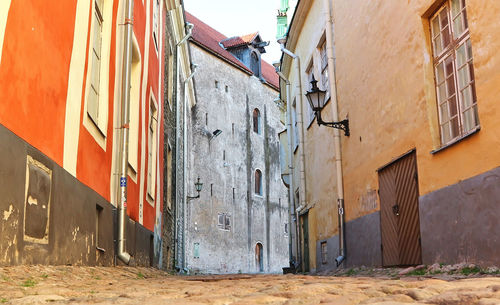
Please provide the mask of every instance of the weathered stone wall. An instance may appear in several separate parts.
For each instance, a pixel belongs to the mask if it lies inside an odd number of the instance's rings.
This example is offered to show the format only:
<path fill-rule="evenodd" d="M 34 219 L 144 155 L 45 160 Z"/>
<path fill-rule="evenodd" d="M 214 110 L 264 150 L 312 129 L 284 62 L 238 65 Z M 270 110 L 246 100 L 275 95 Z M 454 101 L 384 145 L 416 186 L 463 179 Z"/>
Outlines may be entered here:
<path fill-rule="evenodd" d="M 110 266 L 116 262 L 117 218 L 116 208 L 93 190 L 79 181 L 49 158 L 0 124 L 0 265 L 35 264 L 66 265 L 99 265 Z M 153 263 L 152 232 L 130 219 L 126 231 L 126 248 L 138 265 L 149 266 Z"/>
<path fill-rule="evenodd" d="M 256 261 L 255 251 L 257 243 L 261 243 L 263 247 L 263 272 L 281 272 L 281 268 L 288 265 L 288 237 L 284 232 L 285 224 L 288 220 L 287 192 L 280 178 L 278 133 L 285 127 L 279 122 L 279 110 L 274 100 L 278 95 L 277 91 L 262 83 L 257 77 L 249 75 L 191 43 L 192 61 L 200 66 L 194 78 L 195 82 L 197 103 L 188 114 L 188 148 L 189 152 L 188 187 L 188 195 L 195 195 L 194 182 L 198 176 L 204 184 L 200 198 L 188 201 L 186 220 L 186 256 L 188 269 L 194 272 L 225 273 L 248 272 L 259 272 L 259 267 Z M 256 108 L 260 110 L 261 124 L 260 134 L 253 132 L 252 112 Z M 224 213 L 230 216 L 230 226 L 227 230 L 218 227 L 218 213 Z M 262 171 L 262 195 L 255 194 L 255 169 Z M 217 129 L 222 130 L 222 134 L 212 139 L 212 132 Z"/>

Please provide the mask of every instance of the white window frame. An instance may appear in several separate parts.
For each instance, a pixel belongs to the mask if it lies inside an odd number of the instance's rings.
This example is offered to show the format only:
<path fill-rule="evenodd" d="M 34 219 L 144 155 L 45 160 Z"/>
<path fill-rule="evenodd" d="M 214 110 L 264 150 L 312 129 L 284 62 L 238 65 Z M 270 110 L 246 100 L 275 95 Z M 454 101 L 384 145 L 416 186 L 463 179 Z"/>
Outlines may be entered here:
<path fill-rule="evenodd" d="M 101 11 L 98 9 L 97 0 L 92 0 L 91 23 L 89 44 L 87 60 L 87 69 L 84 106 L 83 124 L 103 150 L 106 151 L 106 143 L 108 120 L 109 94 L 108 90 L 109 80 L 110 51 L 111 45 L 112 17 L 112 1 L 108 0 L 99 0 L 102 5 Z M 92 64 L 95 52 L 93 48 L 99 38 L 100 55 L 98 63 Z M 97 99 L 93 101 L 96 105 L 92 106 L 93 102 L 90 97 L 92 92 L 97 90 Z M 96 82 L 96 77 L 98 81 L 98 89 L 92 85 L 92 78 Z M 97 33 L 98 22 L 100 22 L 101 31 L 99 36 Z"/>
<path fill-rule="evenodd" d="M 133 39 L 132 50 L 131 79 L 129 109 L 129 129 L 128 162 L 129 167 L 128 170 L 128 174 L 134 182 L 137 182 L 138 162 L 139 132 L 139 123 L 140 101 L 141 82 L 142 60 L 139 46 L 136 38 L 134 34 L 132 34 Z"/>
<path fill-rule="evenodd" d="M 293 139 L 293 147 L 294 153 L 296 152 L 299 145 L 299 133 L 297 115 L 297 107 L 296 98 L 295 98 L 292 105 L 292 119 Z"/>
<path fill-rule="evenodd" d="M 466 6 L 461 6 L 455 15 L 453 11 L 453 3 L 464 3 L 460 0 L 447 0 L 441 6 L 430 18 L 430 26 L 431 40 L 434 62 L 435 85 L 441 145 L 445 146 L 455 142 L 480 128 L 477 106 L 477 99 L 475 89 L 475 81 L 472 50 L 470 35 L 466 14 Z M 464 55 L 463 63 L 460 63 L 460 49 L 463 49 Z M 456 33 L 457 25 L 462 27 L 462 33 Z M 446 16 L 447 25 L 443 25 L 443 16 Z M 447 65 L 452 68 L 451 74 L 447 69 Z M 467 80 L 462 81 L 466 76 Z M 445 41 L 450 41 L 445 45 Z"/>
<path fill-rule="evenodd" d="M 148 131 L 147 135 L 148 139 L 148 150 L 147 187 L 148 201 L 152 206 L 155 200 L 156 180 L 156 172 L 157 166 L 156 162 L 157 148 L 158 122 L 158 105 L 154 95 L 151 91 L 150 98 L 149 108 Z"/>
<path fill-rule="evenodd" d="M 308 87 L 310 90 L 311 82 L 314 76 L 315 78 L 314 69 L 314 61 L 311 59 L 310 63 L 308 65 L 305 74 L 306 72 L 307 82 Z M 308 121 L 307 128 L 309 128 L 314 120 L 315 118 L 315 114 L 312 108 L 311 107 L 310 103 L 306 103 L 307 105 L 307 115 Z"/>
<path fill-rule="evenodd" d="M 320 65 L 319 64 L 321 79 L 320 81 L 321 85 L 323 91 L 329 92 L 329 84 L 328 65 L 327 46 L 326 35 L 324 35 L 324 37 L 320 43 L 319 47 L 318 48 L 319 51 Z M 328 99 L 328 96 L 324 98 Z M 329 96 L 328 92 L 327 95 Z"/>
<path fill-rule="evenodd" d="M 159 34 L 160 6 L 160 0 L 153 0 L 153 17 L 152 24 L 153 30 L 152 28 L 152 33 L 154 44 L 157 55 L 158 55 L 159 49 L 159 38 L 160 40 Z"/>

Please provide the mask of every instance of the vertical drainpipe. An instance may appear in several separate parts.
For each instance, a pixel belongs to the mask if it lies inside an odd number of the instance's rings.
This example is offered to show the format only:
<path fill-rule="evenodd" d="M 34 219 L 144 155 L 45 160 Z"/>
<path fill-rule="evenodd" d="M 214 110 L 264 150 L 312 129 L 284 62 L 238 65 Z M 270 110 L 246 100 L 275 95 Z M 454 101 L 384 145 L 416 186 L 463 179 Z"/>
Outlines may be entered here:
<path fill-rule="evenodd" d="M 183 229 L 185 233 L 187 230 L 187 225 L 186 221 L 187 215 L 187 204 L 188 200 L 187 183 L 187 165 L 188 161 L 187 146 L 187 108 L 188 110 L 187 101 L 187 91 L 189 82 L 193 77 L 196 71 L 197 65 L 192 63 L 191 68 L 192 72 L 184 82 L 183 110 L 183 160 L 183 190 L 184 188 L 183 197 L 183 214 L 184 216 Z M 188 272 L 187 264 L 185 257 L 185 240 L 184 238 L 183 255 L 182 269 L 184 272 Z"/>
<path fill-rule="evenodd" d="M 334 129 L 335 162 L 336 166 L 337 181 L 338 209 L 339 235 L 339 256 L 335 259 L 337 267 L 346 259 L 345 240 L 345 230 L 344 207 L 344 196 L 343 175 L 340 133 L 340 129 Z M 328 62 L 328 74 L 334 77 L 329 78 L 331 96 L 332 100 L 331 106 L 332 106 L 333 121 L 339 122 L 337 92 L 335 67 L 336 61 L 335 61 L 333 37 L 333 18 L 331 11 L 330 0 L 324 0 L 324 4 L 325 16 L 327 21 L 326 28 L 327 56 Z"/>
<path fill-rule="evenodd" d="M 281 44 L 280 45 L 281 51 L 296 60 L 296 71 L 298 79 L 297 83 L 297 87 L 299 98 L 299 104 L 297 108 L 297 119 L 298 127 L 300 132 L 299 141 L 299 158 L 300 186 L 299 190 L 300 194 L 300 206 L 296 210 L 296 224 L 298 233 L 297 236 L 298 241 L 297 242 L 299 245 L 297 249 L 298 259 L 301 263 L 302 256 L 299 242 L 300 238 L 300 227 L 299 214 L 300 210 L 306 206 L 306 192 L 305 169 L 304 139 L 303 116 L 302 105 L 303 107 L 303 100 L 302 81 L 301 76 L 300 57 L 289 50 L 285 48 L 284 39 L 281 39 L 277 42 Z"/>
<path fill-rule="evenodd" d="M 180 216 L 180 209 L 184 209 L 184 203 L 183 196 L 180 196 L 178 189 L 179 185 L 176 185 L 175 216 L 175 233 L 176 245 L 175 249 L 176 253 L 176 267 L 182 272 L 185 266 L 184 224 L 184 220 Z M 182 109 L 177 97 L 176 100 L 176 124 L 175 128 L 176 132 L 176 170 L 175 168 L 176 183 L 179 183 L 179 165 L 181 156 L 179 149 L 179 144 L 182 139 L 180 122 L 181 116 L 180 110 Z M 179 76 L 179 48 L 192 34 L 193 25 L 186 22 L 185 27 L 187 33 L 176 45 L 176 66 L 177 66 L 175 79 L 176 81 L 176 87 L 178 90 Z M 182 238 L 179 231 L 182 230 Z M 184 184 L 184 178 L 182 182 Z M 183 190 L 184 194 L 185 190 Z"/>
<path fill-rule="evenodd" d="M 128 264 L 131 260 L 131 255 L 125 251 L 125 230 L 127 202 L 127 181 L 128 159 L 129 120 L 130 81 L 131 77 L 132 42 L 133 10 L 133 0 L 126 0 L 125 11 L 125 20 L 123 65 L 121 113 L 121 120 L 120 124 L 121 136 L 120 140 L 121 144 L 120 177 L 119 183 L 120 187 L 119 220 L 118 221 L 119 226 L 118 231 L 118 251 L 117 255 L 124 263 Z"/>
<path fill-rule="evenodd" d="M 286 101 L 287 105 L 286 116 L 287 138 L 288 144 L 288 161 L 290 182 L 289 183 L 289 224 L 291 227 L 292 219 L 292 215 L 294 214 L 295 208 L 294 183 L 293 184 L 294 177 L 293 172 L 294 170 L 292 153 L 293 155 L 292 138 L 291 108 L 290 91 L 290 82 L 281 71 L 279 67 L 275 67 L 277 73 L 282 80 L 285 81 L 286 87 Z M 291 266 L 293 259 L 292 252 L 292 236 L 290 230 L 289 235 L 289 260 Z M 295 228 L 296 232 L 296 240 L 297 252 L 298 250 L 298 227 L 296 224 Z M 294 221 L 297 223 L 297 219 Z M 291 230 L 291 228 L 288 229 Z"/>

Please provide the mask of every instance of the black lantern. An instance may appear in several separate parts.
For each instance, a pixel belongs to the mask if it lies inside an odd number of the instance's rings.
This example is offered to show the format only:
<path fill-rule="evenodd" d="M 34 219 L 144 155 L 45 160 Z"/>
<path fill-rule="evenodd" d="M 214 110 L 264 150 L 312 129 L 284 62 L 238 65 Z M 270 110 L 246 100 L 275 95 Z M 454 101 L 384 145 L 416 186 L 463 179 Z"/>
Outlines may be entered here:
<path fill-rule="evenodd" d="M 326 95 L 326 91 L 320 90 L 317 86 L 317 82 L 314 77 L 314 74 L 311 83 L 312 87 L 310 92 L 309 90 L 306 95 L 311 107 L 315 112 L 319 111 L 319 112 L 323 109 Z"/>
<path fill-rule="evenodd" d="M 317 82 L 313 76 L 311 83 L 311 90 L 306 93 L 306 96 L 309 102 L 312 109 L 315 113 L 318 125 L 323 125 L 325 126 L 343 130 L 346 137 L 350 135 L 349 128 L 349 123 L 347 118 L 339 122 L 324 122 L 321 117 L 321 112 L 324 107 L 325 103 L 326 91 L 320 90 L 317 86 Z"/>
<path fill-rule="evenodd" d="M 196 191 L 199 193 L 200 192 L 201 192 L 203 184 L 203 183 L 200 182 L 200 178 L 198 176 L 197 181 L 195 184 Z"/>
<path fill-rule="evenodd" d="M 186 196 L 188 200 L 189 199 L 195 199 L 200 197 L 200 193 L 202 189 L 203 183 L 200 182 L 200 178 L 198 176 L 197 181 L 196 183 L 195 181 L 195 188 L 198 194 L 197 196 Z"/>

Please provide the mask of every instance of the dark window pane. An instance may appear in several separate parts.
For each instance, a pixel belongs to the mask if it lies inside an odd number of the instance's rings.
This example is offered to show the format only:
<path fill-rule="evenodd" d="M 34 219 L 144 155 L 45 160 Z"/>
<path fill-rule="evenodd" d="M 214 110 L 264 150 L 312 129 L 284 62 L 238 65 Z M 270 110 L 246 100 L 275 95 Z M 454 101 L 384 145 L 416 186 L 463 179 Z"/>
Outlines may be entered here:
<path fill-rule="evenodd" d="M 456 96 L 454 96 L 449 100 L 450 110 L 450 116 L 452 117 L 456 115 L 457 113 L 457 109 Z"/>
<path fill-rule="evenodd" d="M 447 89 L 448 97 L 449 97 L 455 94 L 455 88 L 454 79 L 453 77 L 449 77 L 447 80 Z"/>
<path fill-rule="evenodd" d="M 451 137 L 454 138 L 458 136 L 459 134 L 459 130 L 458 117 L 455 117 L 450 121 L 451 125 L 451 130 L 452 134 Z"/>

